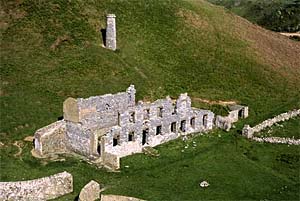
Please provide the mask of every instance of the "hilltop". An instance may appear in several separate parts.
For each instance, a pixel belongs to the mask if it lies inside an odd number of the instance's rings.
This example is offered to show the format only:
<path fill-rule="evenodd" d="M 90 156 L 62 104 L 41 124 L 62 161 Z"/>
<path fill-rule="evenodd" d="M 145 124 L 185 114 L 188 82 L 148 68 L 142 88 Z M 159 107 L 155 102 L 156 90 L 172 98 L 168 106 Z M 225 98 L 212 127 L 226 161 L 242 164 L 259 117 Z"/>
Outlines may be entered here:
<path fill-rule="evenodd" d="M 44 165 L 30 156 L 30 144 L 25 144 L 23 160 L 12 158 L 15 148 L 11 143 L 34 133 L 39 128 L 57 120 L 62 114 L 62 103 L 68 97 L 85 97 L 122 91 L 131 84 L 135 84 L 138 92 L 137 99 L 153 100 L 169 95 L 176 97 L 179 93 L 186 92 L 193 98 L 213 100 L 232 100 L 250 107 L 250 117 L 242 123 L 254 124 L 279 113 L 300 107 L 300 44 L 276 33 L 264 29 L 221 8 L 201 0 L 197 1 L 187 0 L 165 1 L 112 1 L 108 0 L 96 1 L 40 1 L 29 0 L 25 1 L 1 1 L 1 98 L 1 131 L 0 141 L 10 147 L 1 153 L 1 173 L 1 180 L 19 180 L 25 177 L 28 179 L 50 174 L 64 168 L 74 173 L 76 182 L 75 193 L 79 190 L 86 179 L 96 177 L 105 179 L 112 185 L 115 181 L 119 185 L 126 181 L 125 175 L 113 175 L 102 172 L 95 174 L 95 170 L 80 162 L 71 160 L 65 163 L 56 162 Z M 250 173 L 244 176 L 250 178 L 257 173 L 262 179 L 271 180 L 275 178 L 274 186 L 284 181 L 289 182 L 293 187 L 285 196 L 294 197 L 298 183 L 291 178 L 297 177 L 297 161 L 292 162 L 291 170 L 286 166 L 280 170 L 279 162 L 275 160 L 280 150 L 297 157 L 296 148 L 278 147 L 256 145 L 250 145 L 242 139 L 239 143 L 246 146 L 247 152 L 252 158 L 261 153 L 269 154 L 266 160 L 271 163 L 258 162 L 240 155 L 228 156 L 226 160 L 235 160 L 238 165 L 231 167 L 233 172 L 245 164 Z M 230 133 L 227 137 L 211 142 L 209 138 L 201 139 L 205 145 L 196 154 L 208 149 L 205 156 L 188 155 L 185 162 L 201 160 L 213 154 L 222 163 L 223 155 L 214 151 L 216 145 L 225 153 L 227 149 L 234 152 L 234 137 L 236 133 Z M 102 47 L 102 39 L 100 29 L 105 28 L 105 16 L 109 12 L 117 15 L 117 51 L 113 52 Z M 127 172 L 135 177 L 139 174 L 147 179 L 156 178 L 150 171 L 147 160 L 140 155 L 128 160 L 131 166 L 141 160 L 144 164 L 133 172 Z M 163 159 L 176 165 L 182 158 L 167 154 Z M 252 196 L 257 199 L 266 192 L 272 197 L 270 189 L 265 189 Z M 227 188 L 228 199 L 241 199 L 246 197 L 231 194 Z M 159 162 L 151 162 L 159 166 L 155 170 L 157 174 L 167 173 L 165 169 L 160 169 Z M 120 192 L 135 195 L 134 190 L 122 187 Z M 174 150 L 178 148 L 176 144 L 172 144 L 162 149 L 163 154 L 169 148 Z M 166 199 L 166 195 L 155 191 L 157 196 L 151 198 Z M 139 192 L 138 196 L 150 200 L 150 195 Z M 132 179 L 132 186 L 143 186 L 139 181 Z M 203 164 L 207 168 L 217 162 Z M 186 193 L 180 198 L 191 199 Z M 283 169 L 291 172 L 286 176 Z M 273 162 L 276 170 L 271 169 Z M 180 162 L 180 167 L 184 166 L 184 162 Z M 144 174 L 142 167 L 148 170 Z M 209 109 L 209 105 L 201 104 Z M 253 188 L 257 190 L 254 181 Z M 189 172 L 189 176 L 195 176 Z"/>

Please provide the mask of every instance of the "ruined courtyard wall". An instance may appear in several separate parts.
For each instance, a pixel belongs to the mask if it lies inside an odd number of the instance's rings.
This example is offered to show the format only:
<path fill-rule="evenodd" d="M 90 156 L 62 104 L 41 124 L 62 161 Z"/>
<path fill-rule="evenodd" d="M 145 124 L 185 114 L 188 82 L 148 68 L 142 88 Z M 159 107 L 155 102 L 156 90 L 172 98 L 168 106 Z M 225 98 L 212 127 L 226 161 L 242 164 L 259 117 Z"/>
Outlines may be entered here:
<path fill-rule="evenodd" d="M 66 125 L 64 120 L 62 120 L 51 124 L 36 131 L 34 135 L 35 139 L 34 144 L 35 142 L 35 152 L 41 156 L 53 153 L 63 153 L 67 151 L 66 147 L 65 138 L 66 129 Z"/>
<path fill-rule="evenodd" d="M 30 201 L 34 201 L 47 200 L 57 198 L 64 195 L 73 192 L 73 179 L 72 175 L 67 172 L 63 172 L 51 176 L 28 181 L 6 182 L 0 182 L 0 200 L 17 200 L 21 201 L 23 200 Z"/>

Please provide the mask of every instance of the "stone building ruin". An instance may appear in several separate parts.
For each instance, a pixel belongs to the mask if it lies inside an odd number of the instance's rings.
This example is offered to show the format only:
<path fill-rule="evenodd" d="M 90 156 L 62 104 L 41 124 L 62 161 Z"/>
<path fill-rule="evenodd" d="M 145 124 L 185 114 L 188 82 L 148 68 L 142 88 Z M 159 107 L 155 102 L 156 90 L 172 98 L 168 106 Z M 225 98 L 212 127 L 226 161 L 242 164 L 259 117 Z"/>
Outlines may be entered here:
<path fill-rule="evenodd" d="M 136 90 L 132 84 L 125 92 L 90 97 L 85 99 L 81 98 L 76 99 L 72 98 L 65 99 L 63 106 L 64 119 L 56 122 L 38 130 L 35 134 L 35 152 L 41 156 L 46 156 L 52 153 L 64 153 L 69 152 L 81 155 L 93 161 L 115 169 L 119 169 L 119 158 L 136 153 L 142 152 L 143 148 L 147 146 L 153 147 L 158 145 L 188 134 L 205 132 L 211 130 L 215 127 L 221 128 L 227 130 L 231 128 L 231 124 L 239 119 L 248 117 L 248 107 L 239 106 L 229 113 L 227 117 L 216 116 L 213 112 L 206 110 L 191 107 L 191 98 L 186 94 L 181 94 L 177 100 L 173 100 L 169 97 L 157 100 L 151 103 L 140 101 L 136 103 L 135 96 Z"/>

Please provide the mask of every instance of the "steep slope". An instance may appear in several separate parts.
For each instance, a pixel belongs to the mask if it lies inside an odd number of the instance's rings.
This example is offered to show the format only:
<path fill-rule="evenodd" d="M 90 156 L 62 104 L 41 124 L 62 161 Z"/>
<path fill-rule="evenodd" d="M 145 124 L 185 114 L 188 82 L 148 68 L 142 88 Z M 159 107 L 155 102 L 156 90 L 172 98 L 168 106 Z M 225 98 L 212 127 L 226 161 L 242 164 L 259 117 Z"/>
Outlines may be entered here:
<path fill-rule="evenodd" d="M 287 40 L 283 37 L 255 26 L 244 20 L 230 14 L 203 1 L 192 2 L 170 1 L 141 2 L 129 1 L 102 1 L 97 3 L 53 1 L 49 2 L 43 1 L 25 1 L 20 3 L 2 1 L 4 27 L 2 24 L 1 61 L 2 95 L 1 99 L 3 128 L 5 133 L 15 133 L 14 127 L 31 122 L 35 125 L 30 129 L 31 133 L 37 128 L 52 121 L 61 114 L 61 102 L 69 96 L 80 97 L 119 91 L 132 83 L 136 85 L 139 97 L 153 99 L 169 94 L 174 96 L 187 90 L 191 95 L 213 99 L 235 99 L 244 104 L 249 104 L 253 112 L 262 112 L 266 115 L 288 109 L 295 105 L 299 77 L 299 43 Z M 113 13 L 117 14 L 118 38 L 118 52 L 111 52 L 101 47 L 102 41 L 99 29 L 105 27 L 105 13 Z"/>
<path fill-rule="evenodd" d="M 17 180 L 24 177 L 32 178 L 58 171 L 60 167 L 68 169 L 80 178 L 84 178 L 75 188 L 77 193 L 85 180 L 94 176 L 93 169 L 73 161 L 62 164 L 53 163 L 45 167 L 28 155 L 30 148 L 29 143 L 24 151 L 24 161 L 10 158 L 13 154 L 14 148 L 8 144 L 34 133 L 36 129 L 55 121 L 62 115 L 62 102 L 68 97 L 86 97 L 99 94 L 112 93 L 123 90 L 131 83 L 136 85 L 138 98 L 152 100 L 168 95 L 175 96 L 186 91 L 193 97 L 215 100 L 233 100 L 250 106 L 250 118 L 243 122 L 253 124 L 271 116 L 300 106 L 300 97 L 299 81 L 300 75 L 299 44 L 284 37 L 256 26 L 222 9 L 203 1 L 158 0 L 122 1 L 107 0 L 97 1 L 67 1 L 63 0 L 43 1 L 7 1 L 1 0 L 1 9 L 1 122 L 0 141 L 10 147 L 1 156 L 1 168 L 6 170 L 0 177 L 4 180 Z M 105 27 L 105 17 L 106 13 L 115 13 L 117 17 L 117 38 L 118 50 L 113 52 L 103 48 L 100 29 Z M 221 146 L 226 150 L 229 145 L 229 150 L 234 151 L 234 135 L 230 135 Z M 271 167 L 265 168 L 262 161 L 257 168 L 251 165 L 246 167 L 255 173 L 262 171 L 261 175 Z M 269 153 L 272 159 L 276 157 L 271 148 L 258 146 L 261 152 L 265 151 Z M 268 173 L 268 179 L 275 177 L 278 184 L 286 176 Z M 111 182 L 122 178 L 115 176 L 113 180 L 104 172 L 98 174 Z M 208 141 L 208 148 L 215 154 L 214 145 Z M 244 156 L 236 152 L 238 160 L 246 160 Z M 82 167 L 89 169 L 90 173 L 82 172 Z M 193 161 L 193 155 L 189 155 L 189 162 Z M 242 198 L 231 195 L 232 199 Z M 295 168 L 290 171 L 295 175 Z M 284 180 L 293 183 L 289 178 Z M 282 150 L 289 151 L 285 146 Z M 217 158 L 222 159 L 221 153 Z M 34 171 L 29 175 L 33 167 Z"/>

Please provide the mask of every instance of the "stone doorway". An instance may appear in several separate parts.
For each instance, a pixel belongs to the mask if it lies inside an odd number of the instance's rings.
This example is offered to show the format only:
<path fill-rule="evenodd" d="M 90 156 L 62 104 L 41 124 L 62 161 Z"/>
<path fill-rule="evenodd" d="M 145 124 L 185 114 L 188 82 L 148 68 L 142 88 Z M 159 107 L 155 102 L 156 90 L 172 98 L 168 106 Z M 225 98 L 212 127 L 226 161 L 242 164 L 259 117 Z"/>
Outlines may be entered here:
<path fill-rule="evenodd" d="M 244 110 L 242 109 L 238 111 L 238 116 L 239 118 L 243 118 L 244 116 Z"/>
<path fill-rule="evenodd" d="M 148 137 L 149 129 L 145 129 L 144 131 L 143 129 L 142 138 L 142 145 L 145 145 L 148 141 Z"/>
<path fill-rule="evenodd" d="M 186 120 L 182 120 L 180 124 L 180 129 L 182 132 L 186 132 Z"/>
<path fill-rule="evenodd" d="M 98 142 L 97 151 L 98 155 L 101 156 L 101 146 L 100 142 Z"/>
<path fill-rule="evenodd" d="M 101 138 L 99 137 L 97 141 L 97 153 L 100 157 L 101 155 Z"/>

